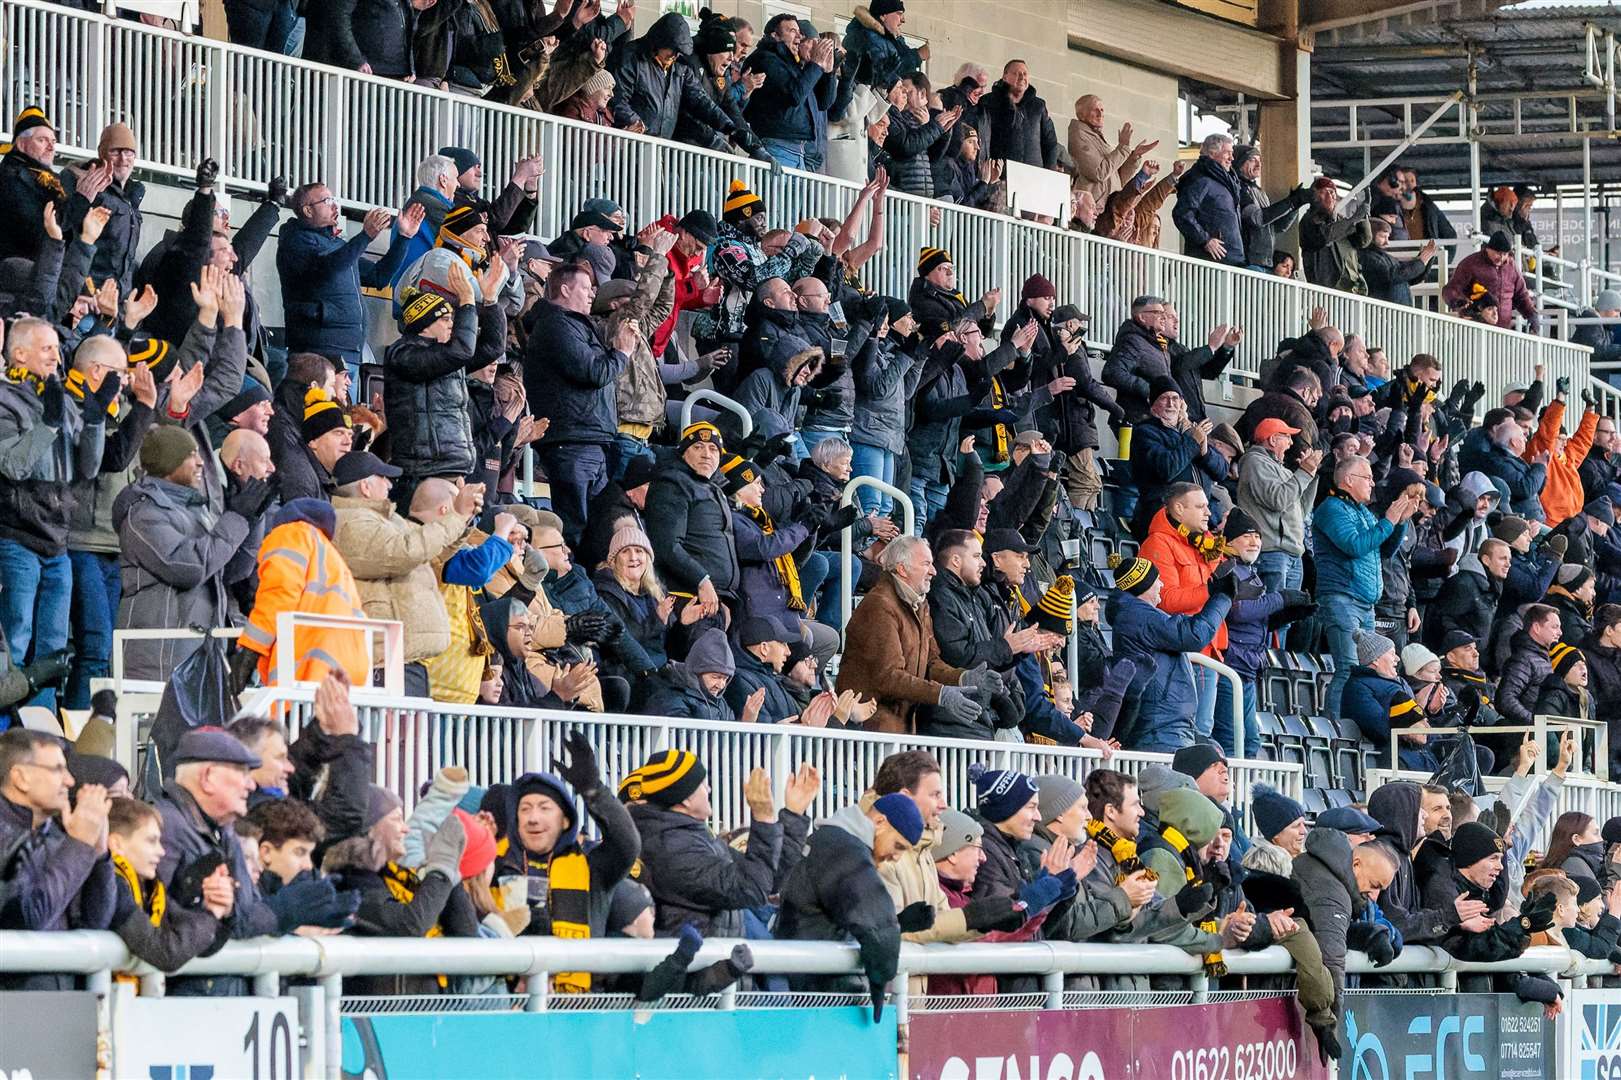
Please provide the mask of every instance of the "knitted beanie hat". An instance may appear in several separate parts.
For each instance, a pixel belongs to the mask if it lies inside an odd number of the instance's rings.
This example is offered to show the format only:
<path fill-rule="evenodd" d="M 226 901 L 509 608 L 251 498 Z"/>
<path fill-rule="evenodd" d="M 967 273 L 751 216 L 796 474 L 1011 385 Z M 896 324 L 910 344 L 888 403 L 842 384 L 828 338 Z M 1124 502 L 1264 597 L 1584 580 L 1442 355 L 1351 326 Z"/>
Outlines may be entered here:
<path fill-rule="evenodd" d="M 1370 666 L 1386 653 L 1394 651 L 1395 647 L 1394 643 L 1390 638 L 1371 631 L 1359 631 L 1355 636 L 1358 665 Z"/>
<path fill-rule="evenodd" d="M 977 763 L 969 767 L 968 776 L 975 786 L 977 807 L 984 820 L 997 823 L 1010 819 L 1037 795 L 1037 786 L 1029 776 L 1016 770 L 989 770 L 984 765 Z"/>

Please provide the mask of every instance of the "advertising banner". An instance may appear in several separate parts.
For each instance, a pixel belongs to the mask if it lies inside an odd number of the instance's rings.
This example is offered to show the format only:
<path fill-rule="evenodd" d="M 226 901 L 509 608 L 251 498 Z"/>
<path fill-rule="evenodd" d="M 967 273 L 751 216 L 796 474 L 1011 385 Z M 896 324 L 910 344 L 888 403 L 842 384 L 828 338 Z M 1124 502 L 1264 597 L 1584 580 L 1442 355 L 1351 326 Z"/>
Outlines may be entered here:
<path fill-rule="evenodd" d="M 1146 1009 L 1110 1009 L 1026 1012 L 993 1011 L 913 1014 L 910 1024 L 910 1069 L 913 1080 L 1270 1080 L 1324 1080 L 1329 1073 L 1321 1066 L 1314 1037 L 1307 1033 L 1298 1007 L 1291 998 L 1266 998 L 1214 1004 Z"/>
<path fill-rule="evenodd" d="M 1344 1021 L 1345 1075 L 1365 1080 L 1545 1080 L 1555 1076 L 1556 1044 L 1554 1025 L 1545 1019 L 1541 1005 L 1521 1002 L 1513 994 L 1425 994 L 1368 992 L 1347 994 Z"/>
<path fill-rule="evenodd" d="M 97 1075 L 98 1025 L 98 996 L 90 992 L 8 991 L 0 995 L 0 1076 L 15 1080 L 45 1080 L 50 1077 L 89 1077 Z"/>
<path fill-rule="evenodd" d="M 568 1012 L 343 1016 L 342 1072 L 345 1080 L 441 1080 L 445 1077 L 511 1078 L 566 1077 L 570 1080 L 610 1080 L 709 1077 L 773 1080 L 896 1080 L 897 1033 L 894 1009 L 875 1024 L 867 1008 L 714 1011 Z"/>
<path fill-rule="evenodd" d="M 156 1080 L 291 1080 L 300 1072 L 297 1006 L 294 998 L 236 998 L 138 997 L 122 986 L 115 992 L 112 1019 L 115 1056 L 114 1076 Z"/>
<path fill-rule="evenodd" d="M 1566 1072 L 1574 1080 L 1621 1080 L 1621 989 L 1589 989 L 1567 991 L 1561 1022 L 1567 1026 L 1567 1036 L 1564 1041 Z"/>

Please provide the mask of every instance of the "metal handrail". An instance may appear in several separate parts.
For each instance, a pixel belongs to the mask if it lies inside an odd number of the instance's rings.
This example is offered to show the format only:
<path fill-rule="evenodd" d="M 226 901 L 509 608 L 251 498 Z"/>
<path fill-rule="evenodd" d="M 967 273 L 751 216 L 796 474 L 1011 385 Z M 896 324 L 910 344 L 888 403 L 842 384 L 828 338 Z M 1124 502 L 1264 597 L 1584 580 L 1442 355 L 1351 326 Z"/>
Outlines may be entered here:
<path fill-rule="evenodd" d="M 870 487 L 888 495 L 900 503 L 903 511 L 904 535 L 915 535 L 915 509 L 909 494 L 889 484 L 870 476 L 853 476 L 842 491 L 839 506 L 844 507 L 852 504 L 856 492 L 864 487 Z M 853 578 L 852 525 L 841 530 L 841 547 L 840 552 L 842 573 L 840 591 L 840 641 L 843 646 L 853 608 Z"/>
<path fill-rule="evenodd" d="M 699 401 L 709 401 L 734 414 L 741 422 L 741 436 L 746 440 L 753 432 L 753 417 L 746 408 L 733 399 L 709 388 L 701 388 L 690 392 L 688 397 L 682 402 L 680 427 L 683 430 L 691 424 L 694 404 Z"/>
<path fill-rule="evenodd" d="M 1585 732 L 1591 732 L 1594 738 L 1595 774 L 1598 779 L 1609 781 L 1608 742 L 1608 724 L 1604 720 L 1554 716 L 1550 714 L 1535 714 L 1531 725 L 1444 726 L 1428 728 L 1415 732 L 1410 728 L 1392 728 L 1390 732 L 1391 770 L 1400 770 L 1399 745 L 1401 739 L 1415 735 L 1441 738 L 1460 733 L 1473 735 L 1534 734 L 1537 745 L 1544 745 L 1550 733 L 1569 730 L 1575 733 L 1577 738 L 1575 767 L 1579 769 Z M 1540 775 L 1550 767 L 1543 754 L 1539 754 L 1534 766 L 1535 773 Z"/>
<path fill-rule="evenodd" d="M 1183 655 L 1195 664 L 1205 667 L 1228 679 L 1232 686 L 1232 702 L 1234 738 L 1234 758 L 1244 757 L 1244 710 L 1242 681 L 1235 669 L 1201 653 L 1189 652 Z"/>
<path fill-rule="evenodd" d="M 298 628 L 322 628 L 355 631 L 366 634 L 368 652 L 373 634 L 382 634 L 384 650 L 384 681 L 381 690 L 388 695 L 403 696 L 404 628 L 402 621 L 376 619 L 290 610 L 277 614 L 274 670 L 278 685 L 287 686 L 297 685 L 294 636 Z"/>

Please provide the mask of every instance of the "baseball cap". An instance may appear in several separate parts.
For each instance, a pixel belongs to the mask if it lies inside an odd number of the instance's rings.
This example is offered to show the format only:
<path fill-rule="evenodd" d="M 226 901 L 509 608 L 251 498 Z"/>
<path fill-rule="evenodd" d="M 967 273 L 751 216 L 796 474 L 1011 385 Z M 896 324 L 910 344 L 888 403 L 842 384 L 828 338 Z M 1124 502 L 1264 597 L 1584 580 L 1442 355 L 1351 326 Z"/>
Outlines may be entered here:
<path fill-rule="evenodd" d="M 1296 435 L 1300 433 L 1300 429 L 1290 426 L 1278 418 L 1267 418 L 1260 421 L 1256 426 L 1253 433 L 1253 441 L 1261 442 L 1279 434 Z"/>
<path fill-rule="evenodd" d="M 340 458 L 334 466 L 333 475 L 334 482 L 340 486 L 357 482 L 371 476 L 380 476 L 392 479 L 399 477 L 403 472 L 400 468 L 389 465 L 368 451 L 353 451 Z"/>
<path fill-rule="evenodd" d="M 1016 529 L 990 529 L 985 535 L 983 549 L 986 558 L 999 551 L 1013 551 L 1029 555 L 1037 553 L 1040 549 L 1025 542 L 1022 536 Z"/>

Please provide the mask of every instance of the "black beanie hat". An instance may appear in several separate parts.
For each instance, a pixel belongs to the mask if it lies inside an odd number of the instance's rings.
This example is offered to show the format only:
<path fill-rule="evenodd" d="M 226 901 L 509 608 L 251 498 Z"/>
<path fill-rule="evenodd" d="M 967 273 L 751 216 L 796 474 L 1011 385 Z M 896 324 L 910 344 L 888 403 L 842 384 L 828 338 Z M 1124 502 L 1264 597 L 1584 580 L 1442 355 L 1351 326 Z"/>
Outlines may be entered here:
<path fill-rule="evenodd" d="M 1506 846 L 1499 836 L 1489 827 L 1477 821 L 1464 823 L 1455 830 L 1451 842 L 1454 864 L 1457 869 L 1467 868 L 1494 854 L 1500 854 L 1506 850 Z"/>
<path fill-rule="evenodd" d="M 1229 540 L 1235 539 L 1247 533 L 1260 533 L 1261 529 L 1256 521 L 1249 513 L 1238 507 L 1234 507 L 1229 512 L 1223 527 L 1223 535 Z"/>

